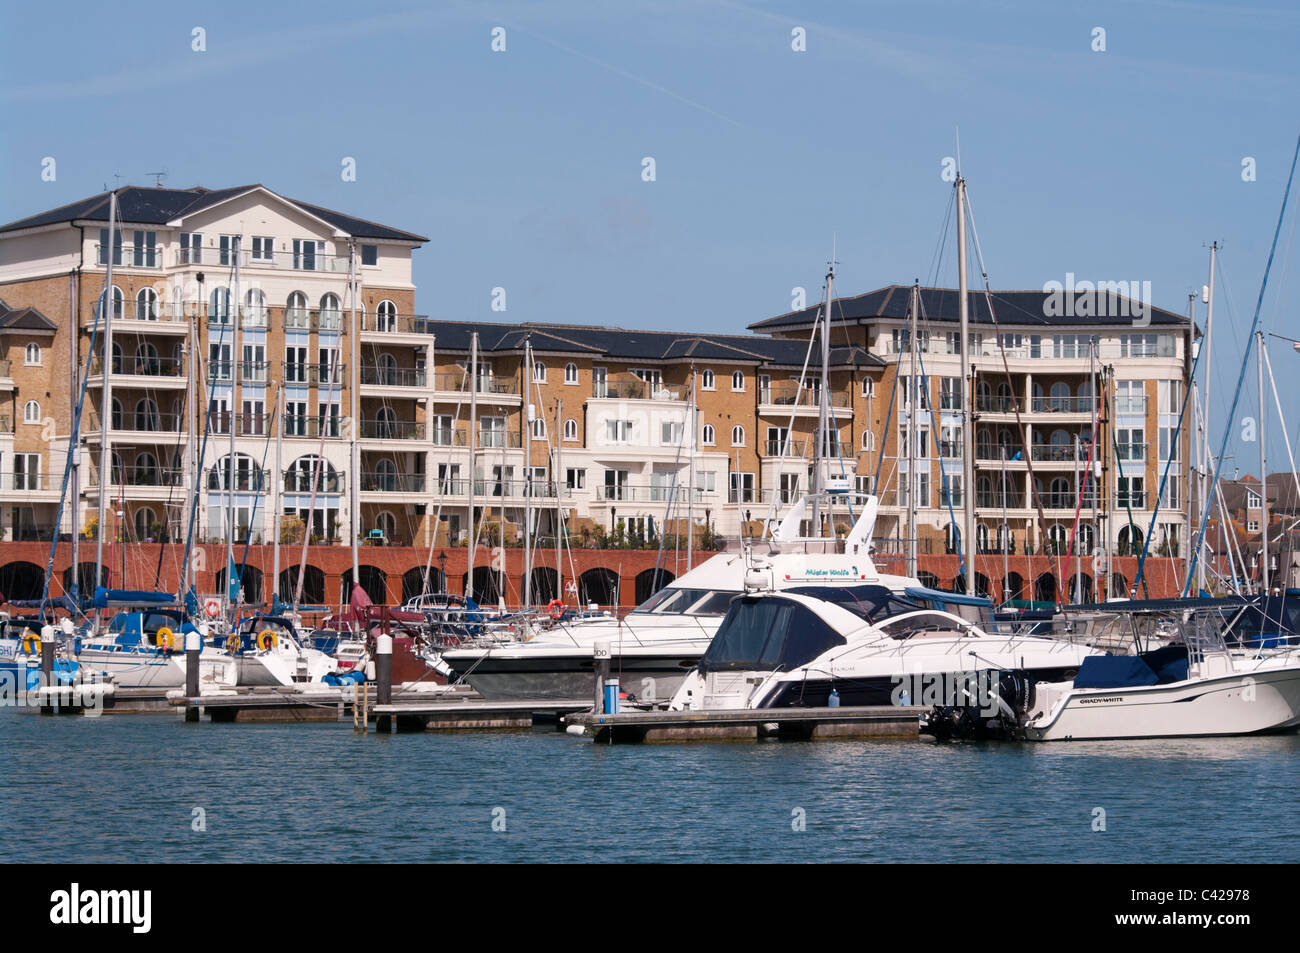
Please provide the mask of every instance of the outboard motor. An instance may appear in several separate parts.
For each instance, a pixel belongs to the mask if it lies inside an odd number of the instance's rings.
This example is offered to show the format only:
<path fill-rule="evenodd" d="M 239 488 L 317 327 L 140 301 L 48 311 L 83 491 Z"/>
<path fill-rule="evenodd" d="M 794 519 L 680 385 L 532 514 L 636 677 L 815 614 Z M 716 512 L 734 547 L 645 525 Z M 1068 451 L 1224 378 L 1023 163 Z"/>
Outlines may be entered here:
<path fill-rule="evenodd" d="M 962 692 L 963 697 L 944 698 L 945 704 L 937 704 L 920 718 L 920 734 L 933 736 L 937 741 L 960 740 L 1010 740 L 1018 737 L 1020 726 L 1033 701 L 1033 686 L 1026 673 L 1020 670 L 1008 671 L 983 670 L 980 674 L 979 691 L 972 695 L 969 691 Z"/>

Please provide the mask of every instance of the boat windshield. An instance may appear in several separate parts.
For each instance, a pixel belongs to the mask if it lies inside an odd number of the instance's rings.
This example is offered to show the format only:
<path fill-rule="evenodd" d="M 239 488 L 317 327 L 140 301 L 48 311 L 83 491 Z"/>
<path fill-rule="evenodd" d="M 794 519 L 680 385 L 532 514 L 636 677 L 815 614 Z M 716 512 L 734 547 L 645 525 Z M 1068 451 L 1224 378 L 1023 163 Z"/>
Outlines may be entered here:
<path fill-rule="evenodd" d="M 810 586 L 792 587 L 788 591 L 794 594 L 804 595 L 829 602 L 873 624 L 878 624 L 891 617 L 920 610 L 922 606 L 899 596 L 887 587 L 871 585 L 867 586 Z"/>
<path fill-rule="evenodd" d="M 790 670 L 810 662 L 832 648 L 846 644 L 846 640 L 810 609 L 791 600 L 769 596 L 745 596 L 734 601 L 701 661 L 700 668 L 702 672 L 735 670 L 750 671 Z"/>
<path fill-rule="evenodd" d="M 740 593 L 733 591 L 725 591 L 677 587 L 670 587 L 659 591 L 635 609 L 635 613 L 648 613 L 658 615 L 690 615 L 694 616 L 723 615 L 727 612 L 731 600 Z"/>

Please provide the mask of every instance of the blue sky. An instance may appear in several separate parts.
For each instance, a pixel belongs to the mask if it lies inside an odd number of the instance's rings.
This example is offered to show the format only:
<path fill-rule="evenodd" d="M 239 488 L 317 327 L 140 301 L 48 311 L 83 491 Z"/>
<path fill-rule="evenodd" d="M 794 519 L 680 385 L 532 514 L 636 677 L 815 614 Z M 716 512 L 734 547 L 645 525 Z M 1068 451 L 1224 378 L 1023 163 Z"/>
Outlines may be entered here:
<path fill-rule="evenodd" d="M 1037 288 L 1070 272 L 1087 279 L 1151 281 L 1154 304 L 1183 313 L 1188 291 L 1206 281 L 1208 241 L 1222 241 L 1225 291 L 1216 314 L 1216 391 L 1231 392 L 1299 124 L 1300 10 L 1287 3 L 1043 2 L 595 2 L 219 4 L 131 3 L 46 6 L 5 1 L 0 73 L 0 219 L 7 221 L 166 170 L 171 187 L 262 182 L 277 191 L 431 236 L 416 256 L 417 310 L 435 317 L 605 323 L 633 327 L 736 329 L 789 308 L 794 285 L 815 298 L 835 239 L 842 294 L 934 276 L 934 256 L 951 190 L 939 175 L 960 126 L 962 159 L 985 259 L 995 288 Z M 1267 327 L 1299 338 L 1289 215 L 1265 313 Z M 1294 406 L 1299 355 L 1278 345 L 1274 359 Z M 490 311 L 491 289 L 507 288 L 507 313 Z M 57 182 L 39 179 L 44 156 L 57 158 Z M 357 182 L 340 180 L 344 156 L 357 159 Z M 937 280 L 955 284 L 951 245 Z M 506 52 L 491 51 L 491 30 L 506 28 Z M 1242 158 L 1256 159 L 1257 181 L 1242 182 Z M 191 51 L 193 28 L 205 29 L 207 52 Z M 656 182 L 641 181 L 645 156 L 656 159 Z M 806 52 L 790 49 L 795 27 L 806 30 Z M 1106 30 L 1106 52 L 1092 51 L 1094 27 Z"/>

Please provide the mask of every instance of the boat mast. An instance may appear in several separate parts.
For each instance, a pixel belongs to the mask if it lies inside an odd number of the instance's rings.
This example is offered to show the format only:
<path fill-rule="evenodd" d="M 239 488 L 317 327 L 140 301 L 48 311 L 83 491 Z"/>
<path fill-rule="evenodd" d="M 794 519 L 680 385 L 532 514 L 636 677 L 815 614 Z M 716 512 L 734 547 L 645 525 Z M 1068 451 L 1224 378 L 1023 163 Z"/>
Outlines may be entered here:
<path fill-rule="evenodd" d="M 696 395 L 697 373 L 695 365 L 692 361 L 690 368 L 690 402 L 687 416 L 690 432 L 687 445 L 689 449 L 688 465 L 687 514 L 687 572 L 692 568 L 693 544 L 693 504 L 695 493 L 695 445 L 697 430 L 697 404 Z"/>
<path fill-rule="evenodd" d="M 818 445 L 815 452 L 813 510 L 813 529 L 817 536 L 823 536 L 821 507 L 825 491 L 825 475 L 826 459 L 829 449 L 829 379 L 830 323 L 833 298 L 834 254 L 826 276 L 826 300 L 821 331 L 822 368 L 818 399 Z"/>
<path fill-rule="evenodd" d="M 567 483 L 562 466 L 562 445 L 563 441 L 562 420 L 562 398 L 557 398 L 555 433 L 558 435 L 554 445 L 554 469 L 553 478 L 556 489 L 556 535 L 555 539 L 556 567 L 556 588 L 553 598 L 564 601 L 562 561 L 562 535 L 564 530 L 562 495 Z"/>
<path fill-rule="evenodd" d="M 1217 241 L 1212 241 L 1210 251 L 1209 276 L 1204 298 L 1207 306 L 1206 329 L 1204 343 L 1206 350 L 1205 370 L 1203 378 L 1204 410 L 1201 419 L 1203 431 L 1206 436 L 1202 447 L 1203 457 L 1199 462 L 1201 471 L 1198 480 L 1200 491 L 1198 498 L 1199 505 L 1204 507 L 1207 495 L 1215 489 L 1209 486 L 1209 475 L 1212 470 L 1212 455 L 1209 444 L 1211 399 L 1212 332 Z M 1206 578 L 1205 569 L 1206 541 L 1202 533 L 1198 541 L 1197 568 L 1197 593 L 1204 591 Z"/>
<path fill-rule="evenodd" d="M 73 505 L 71 520 L 71 557 L 72 561 L 71 596 L 76 610 L 80 609 L 79 545 L 81 510 L 80 477 L 81 447 L 80 427 L 75 427 L 69 438 L 74 441 L 69 458 L 71 469 L 70 480 Z M 69 314 L 72 326 L 70 337 L 70 406 L 76 414 L 79 400 L 80 367 L 78 340 L 79 313 L 78 300 L 80 273 L 69 276 Z"/>
<path fill-rule="evenodd" d="M 957 253 L 958 260 L 961 369 L 960 380 L 964 389 L 962 418 L 963 436 L 963 528 L 961 534 L 961 551 L 965 565 L 966 591 L 968 595 L 975 595 L 975 571 L 973 554 L 974 524 L 973 488 L 974 484 L 973 469 L 974 446 L 973 423 L 974 378 L 971 369 L 969 342 L 969 306 L 967 282 L 965 204 L 966 206 L 966 181 L 959 171 L 956 183 L 957 193 Z"/>
<path fill-rule="evenodd" d="M 272 591 L 277 599 L 279 594 L 280 554 L 280 529 L 279 524 L 281 519 L 283 480 L 282 447 L 284 404 L 284 392 L 282 383 L 278 389 L 277 411 L 275 417 L 277 424 L 276 434 L 275 471 L 272 482 L 272 496 L 273 504 L 270 523 L 273 540 L 273 570 Z"/>
<path fill-rule="evenodd" d="M 1261 518 L 1260 522 L 1261 536 L 1260 563 L 1260 592 L 1266 596 L 1270 593 L 1269 578 L 1269 545 L 1268 532 L 1269 511 L 1267 501 L 1267 452 L 1266 429 L 1266 405 L 1263 370 L 1265 341 L 1262 330 L 1256 332 L 1259 403 L 1259 421 L 1257 431 L 1260 449 Z"/>
<path fill-rule="evenodd" d="M 916 339 L 917 341 L 919 291 L 918 282 L 914 281 L 909 307 L 910 320 L 907 333 L 909 353 L 909 374 L 905 397 L 907 412 L 906 440 L 907 444 L 907 495 L 905 503 L 908 509 L 907 526 L 907 543 L 908 547 L 907 576 L 917 578 L 918 563 L 917 542 L 917 508 L 919 504 L 916 499 L 918 482 L 916 471 L 916 450 L 918 438 L 916 431 L 916 405 L 918 397 Z"/>
<path fill-rule="evenodd" d="M 524 479 L 523 483 L 525 495 L 524 528 L 524 579 L 523 606 L 526 610 L 531 605 L 532 588 L 531 583 L 532 560 L 531 555 L 532 506 L 532 482 L 531 449 L 533 422 L 536 408 L 529 400 L 528 383 L 532 375 L 533 360 L 530 337 L 525 339 L 525 365 L 523 377 L 524 389 L 525 428 L 527 432 L 520 435 L 524 446 Z M 502 543 L 504 547 L 504 530 Z"/>
<path fill-rule="evenodd" d="M 349 449 L 351 474 L 349 505 L 351 509 L 352 538 L 351 546 L 353 586 L 359 585 L 359 555 L 358 551 L 361 522 L 359 491 L 360 468 L 358 430 L 361 425 L 359 397 L 359 386 L 361 379 L 360 354 L 360 329 L 357 318 L 357 307 L 356 238 L 349 238 L 349 268 L 350 312 L 349 327 L 351 331 L 350 354 L 353 370 L 350 407 L 353 423 L 350 433 Z"/>
<path fill-rule="evenodd" d="M 237 584 L 229 577 L 234 567 L 233 554 L 233 540 L 235 529 L 235 476 L 236 385 L 244 374 L 240 347 L 241 339 L 241 322 L 239 288 L 239 235 L 233 239 L 234 254 L 233 289 L 226 292 L 225 315 L 233 321 L 231 361 L 230 400 L 228 417 L 229 431 L 228 481 L 227 490 L 227 597 L 233 585 L 238 585 L 235 600 L 230 600 L 236 604 L 242 600 L 242 574 Z M 233 315 L 230 303 L 233 296 Z"/>
<path fill-rule="evenodd" d="M 102 383 L 101 426 L 101 447 L 98 478 L 96 567 L 96 587 L 107 585 L 104 576 L 104 545 L 108 487 L 111 482 L 111 462 L 110 429 L 112 401 L 112 320 L 114 307 L 112 278 L 114 258 L 117 250 L 116 228 L 117 199 L 115 190 L 110 193 L 110 206 L 104 292 L 101 305 L 104 317 L 104 335 L 101 364 Z"/>
<path fill-rule="evenodd" d="M 1201 463 L 1205 442 L 1202 427 L 1200 397 L 1196 381 L 1190 375 L 1195 362 L 1194 350 L 1199 346 L 1195 340 L 1195 292 L 1188 294 L 1188 344 L 1185 359 L 1189 392 L 1187 396 L 1192 411 L 1190 459 L 1195 461 L 1194 467 L 1189 465 L 1188 475 L 1196 474 L 1197 499 L 1201 501 L 1204 490 L 1204 482 Z M 1190 558 L 1192 536 L 1191 479 L 1185 495 L 1185 521 L 1186 557 Z M 1176 439 L 1182 440 L 1181 432 Z"/>
<path fill-rule="evenodd" d="M 470 402 L 469 455 L 467 494 L 468 535 L 467 539 L 468 553 L 468 566 L 464 592 L 467 600 L 472 599 L 474 590 L 474 568 L 476 543 L 474 519 L 474 501 L 475 471 L 477 444 L 477 395 L 479 384 L 478 373 L 478 332 L 471 332 L 470 376 L 471 398 Z"/>

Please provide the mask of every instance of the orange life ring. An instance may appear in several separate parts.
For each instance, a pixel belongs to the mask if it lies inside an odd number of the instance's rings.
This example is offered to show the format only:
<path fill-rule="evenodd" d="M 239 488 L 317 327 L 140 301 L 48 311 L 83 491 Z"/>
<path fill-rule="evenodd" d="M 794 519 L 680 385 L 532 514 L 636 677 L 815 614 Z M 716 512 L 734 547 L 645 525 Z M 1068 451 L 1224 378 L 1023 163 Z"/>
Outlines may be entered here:
<path fill-rule="evenodd" d="M 564 602 L 558 599 L 553 599 L 548 605 L 548 613 L 552 619 L 557 620 L 562 618 L 566 609 Z"/>

